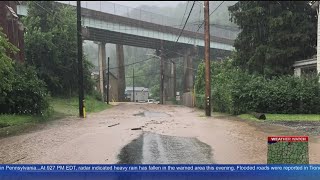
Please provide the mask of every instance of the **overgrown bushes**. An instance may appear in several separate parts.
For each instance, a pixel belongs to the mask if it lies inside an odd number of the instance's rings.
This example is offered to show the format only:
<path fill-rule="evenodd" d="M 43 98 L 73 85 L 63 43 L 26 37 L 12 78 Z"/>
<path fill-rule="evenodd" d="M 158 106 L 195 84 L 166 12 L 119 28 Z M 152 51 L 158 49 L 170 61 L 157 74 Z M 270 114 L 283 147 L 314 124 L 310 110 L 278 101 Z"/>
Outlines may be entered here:
<path fill-rule="evenodd" d="M 266 79 L 259 75 L 252 75 L 233 66 L 231 60 L 220 63 L 213 63 L 211 68 L 212 72 L 211 79 L 213 107 L 213 111 L 227 112 L 233 114 L 238 114 L 253 111 L 268 113 L 286 113 L 290 114 L 311 113 L 320 113 L 320 90 L 319 77 L 300 77 L 286 76 L 276 77 L 272 79 Z M 196 91 L 196 106 L 202 108 L 204 105 L 204 65 L 200 63 L 195 85 Z"/>
<path fill-rule="evenodd" d="M 13 67 L 10 73 L 12 74 L 13 78 L 7 83 L 10 88 L 0 92 L 1 99 L 0 104 L 0 113 L 21 114 L 28 114 L 43 115 L 49 106 L 47 99 L 48 95 L 45 83 L 38 78 L 35 69 L 31 67 L 17 63 L 13 63 Z"/>
<path fill-rule="evenodd" d="M 33 68 L 22 65 L 13 61 L 7 54 L 14 54 L 19 51 L 14 45 L 9 42 L 6 35 L 2 32 L 2 28 L 0 26 L 0 113 L 31 114 L 43 114 L 48 108 L 47 93 L 46 88 L 44 82 L 38 79 L 36 72 Z"/>

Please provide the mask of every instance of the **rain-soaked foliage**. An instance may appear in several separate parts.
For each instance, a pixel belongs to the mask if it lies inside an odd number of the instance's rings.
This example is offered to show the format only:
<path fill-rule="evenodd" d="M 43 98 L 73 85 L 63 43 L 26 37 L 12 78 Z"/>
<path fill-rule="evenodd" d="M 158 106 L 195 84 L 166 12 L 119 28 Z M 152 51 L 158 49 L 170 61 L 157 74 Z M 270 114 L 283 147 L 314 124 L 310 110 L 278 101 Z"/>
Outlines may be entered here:
<path fill-rule="evenodd" d="M 29 64 L 35 66 L 40 78 L 45 81 L 50 92 L 54 95 L 72 96 L 77 93 L 78 83 L 77 60 L 77 42 L 76 11 L 70 7 L 66 6 L 59 6 L 52 1 L 36 1 L 28 3 L 28 15 L 23 20 L 24 24 L 26 27 L 25 41 L 26 61 Z M 93 87 L 91 79 L 90 67 L 91 67 L 90 63 L 85 59 L 84 64 L 84 83 L 87 91 L 90 91 Z"/>
<path fill-rule="evenodd" d="M 229 7 L 232 21 L 239 25 L 240 29 L 242 30 L 235 42 L 236 53 L 235 60 L 235 64 L 247 70 L 268 76 L 287 74 L 292 74 L 292 66 L 294 61 L 301 60 L 312 57 L 316 53 L 317 17 L 316 10 L 312 10 L 310 3 L 307 1 L 239 1 L 234 5 Z"/>
<path fill-rule="evenodd" d="M 297 77 L 285 75 L 271 79 L 266 78 L 261 75 L 251 74 L 239 68 L 234 66 L 232 60 L 227 60 L 222 63 L 218 62 L 211 64 L 211 92 L 214 111 L 223 112 L 234 114 L 248 113 L 253 111 L 266 113 L 297 114 L 320 113 L 320 88 L 319 77 L 315 76 Z M 196 96 L 196 106 L 204 109 L 205 102 L 204 93 L 205 91 L 204 86 L 204 64 L 201 63 L 198 68 L 198 72 L 195 84 Z"/>

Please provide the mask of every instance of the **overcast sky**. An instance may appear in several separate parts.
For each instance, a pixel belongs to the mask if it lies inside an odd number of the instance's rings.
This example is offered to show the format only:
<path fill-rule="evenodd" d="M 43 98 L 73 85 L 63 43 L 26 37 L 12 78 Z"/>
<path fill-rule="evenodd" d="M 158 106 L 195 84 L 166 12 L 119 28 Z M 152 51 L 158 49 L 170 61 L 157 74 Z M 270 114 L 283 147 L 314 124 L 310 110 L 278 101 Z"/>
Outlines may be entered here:
<path fill-rule="evenodd" d="M 136 7 L 143 5 L 146 5 L 162 7 L 169 6 L 174 7 L 178 4 L 186 1 L 110 1 L 110 2 L 131 7 L 135 8 Z"/>

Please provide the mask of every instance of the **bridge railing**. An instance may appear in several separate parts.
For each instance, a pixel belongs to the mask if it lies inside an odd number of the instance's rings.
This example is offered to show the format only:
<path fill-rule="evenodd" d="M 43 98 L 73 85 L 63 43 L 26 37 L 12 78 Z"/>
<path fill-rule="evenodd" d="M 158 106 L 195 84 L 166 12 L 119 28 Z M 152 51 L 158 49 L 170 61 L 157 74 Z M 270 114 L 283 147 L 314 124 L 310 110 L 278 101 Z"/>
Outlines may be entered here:
<path fill-rule="evenodd" d="M 117 4 L 109 2 L 104 1 L 103 3 L 102 1 L 102 7 L 106 7 L 109 6 L 109 7 L 113 6 L 114 8 L 114 14 L 117 15 L 126 17 L 143 21 L 153 23 L 162 25 L 171 26 L 176 25 L 179 20 L 171 17 L 158 14 L 145 11 L 141 9 L 135 8 L 133 8 Z M 105 12 L 104 10 L 101 11 Z"/>
<path fill-rule="evenodd" d="M 143 21 L 162 25 L 167 26 L 175 27 L 180 28 L 176 26 L 178 25 L 181 20 L 179 19 L 154 13 L 149 12 L 138 8 L 132 8 L 127 6 L 121 5 L 106 1 L 82 1 L 81 6 L 88 9 L 99 11 L 112 14 L 130 18 Z M 73 1 L 58 1 L 56 2 L 64 3 L 75 6 L 77 2 Z"/>

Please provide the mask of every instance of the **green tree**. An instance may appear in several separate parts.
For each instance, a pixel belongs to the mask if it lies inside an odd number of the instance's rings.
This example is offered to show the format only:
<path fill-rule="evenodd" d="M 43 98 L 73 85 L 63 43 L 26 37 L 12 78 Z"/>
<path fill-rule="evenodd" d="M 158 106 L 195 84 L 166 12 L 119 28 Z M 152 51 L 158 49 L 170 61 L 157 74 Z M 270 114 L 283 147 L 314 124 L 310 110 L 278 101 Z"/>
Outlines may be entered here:
<path fill-rule="evenodd" d="M 46 83 L 49 89 L 53 95 L 66 95 L 70 96 L 77 92 L 78 83 L 77 60 L 77 37 L 76 16 L 76 12 L 74 8 L 63 5 L 54 4 L 52 1 L 37 1 L 28 3 L 28 16 L 24 18 L 24 23 L 27 28 L 27 32 L 25 36 L 26 56 L 26 61 L 27 63 L 35 66 L 39 75 Z M 92 89 L 92 83 L 89 68 L 92 68 L 91 64 L 84 57 L 84 83 L 88 92 Z"/>
<path fill-rule="evenodd" d="M 6 54 L 12 53 L 16 53 L 18 50 L 14 45 L 9 42 L 6 36 L 2 31 L 2 29 L 0 26 L 0 104 L 4 104 L 8 91 L 12 90 L 12 82 L 14 78 L 14 72 L 13 63 L 12 59 Z"/>
<path fill-rule="evenodd" d="M 47 93 L 45 83 L 38 78 L 36 72 L 33 67 L 26 66 L 23 64 L 17 63 L 7 55 L 16 53 L 18 50 L 14 45 L 10 43 L 6 37 L 6 35 L 2 32 L 2 28 L 0 28 L 0 113 L 7 113 L 30 114 L 39 114 L 43 115 L 48 108 Z"/>
<path fill-rule="evenodd" d="M 292 66 L 294 61 L 309 58 L 315 54 L 317 21 L 316 15 L 317 17 L 316 11 L 312 10 L 309 1 L 240 1 L 228 8 L 231 14 L 231 20 L 237 24 L 240 28 L 242 30 L 235 41 L 235 47 L 236 51 L 235 56 L 235 64 L 247 70 L 251 73 L 255 72 L 269 77 L 274 75 L 291 74 L 292 72 Z"/>

